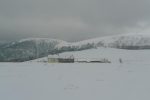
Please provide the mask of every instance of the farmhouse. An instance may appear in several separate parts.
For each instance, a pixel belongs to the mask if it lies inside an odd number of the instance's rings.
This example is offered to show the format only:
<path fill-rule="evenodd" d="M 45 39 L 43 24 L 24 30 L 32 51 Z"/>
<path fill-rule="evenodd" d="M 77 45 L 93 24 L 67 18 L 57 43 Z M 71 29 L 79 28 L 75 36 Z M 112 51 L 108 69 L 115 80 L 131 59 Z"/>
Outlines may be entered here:
<path fill-rule="evenodd" d="M 74 63 L 74 57 L 72 56 L 65 57 L 61 57 L 57 55 L 52 55 L 48 56 L 48 62 L 51 63 Z"/>

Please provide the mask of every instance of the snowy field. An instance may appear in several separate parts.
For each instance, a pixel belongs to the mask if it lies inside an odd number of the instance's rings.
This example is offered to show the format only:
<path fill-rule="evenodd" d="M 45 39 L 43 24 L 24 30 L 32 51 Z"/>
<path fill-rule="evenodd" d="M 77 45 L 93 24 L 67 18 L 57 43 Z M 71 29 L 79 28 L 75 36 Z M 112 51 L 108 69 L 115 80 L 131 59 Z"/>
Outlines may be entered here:
<path fill-rule="evenodd" d="M 100 63 L 83 63 L 61 64 L 57 63 L 53 64 L 33 62 L 17 63 L 0 63 L 0 100 L 150 100 L 150 77 L 149 79 L 150 73 L 150 51 L 148 50 L 131 51 L 125 50 L 119 50 L 111 49 L 107 50 L 101 49 L 103 53 L 99 51 L 102 56 L 112 60 L 112 63 L 108 64 Z M 88 50 L 84 52 L 80 50 L 80 54 L 90 57 L 92 57 L 96 56 L 95 52 L 100 49 L 93 49 L 93 56 Z M 121 57 L 123 59 L 123 63 L 119 63 L 117 59 Z M 75 51 L 75 57 L 80 55 Z"/>
<path fill-rule="evenodd" d="M 103 58 L 107 59 L 113 63 L 119 63 L 119 59 L 121 58 L 123 62 L 124 63 L 128 64 L 133 63 L 145 63 L 150 62 L 150 50 L 146 49 L 148 50 L 126 50 L 122 49 L 106 48 L 99 48 L 95 49 L 90 49 L 81 51 L 77 51 L 62 53 L 58 55 L 61 57 L 66 57 L 64 58 L 71 56 L 69 55 L 73 55 L 75 59 L 76 60 L 80 61 L 81 60 L 87 60 L 87 62 L 90 58 L 90 60 L 99 59 L 105 59 Z M 46 61 L 47 59 L 47 57 L 45 57 L 43 58 L 37 59 L 30 62 Z"/>

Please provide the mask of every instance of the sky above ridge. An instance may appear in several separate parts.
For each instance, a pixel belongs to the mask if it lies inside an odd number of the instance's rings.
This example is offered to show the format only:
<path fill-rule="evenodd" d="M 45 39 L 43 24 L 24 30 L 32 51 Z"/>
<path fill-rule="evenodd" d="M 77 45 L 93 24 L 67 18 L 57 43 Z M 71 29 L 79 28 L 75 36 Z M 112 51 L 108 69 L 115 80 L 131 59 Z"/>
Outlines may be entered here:
<path fill-rule="evenodd" d="M 0 0 L 0 41 L 12 41 L 30 37 L 55 38 L 64 40 L 72 42 L 74 41 L 78 41 L 86 39 L 98 37 L 118 34 L 133 33 L 150 33 L 150 11 L 149 13 L 150 5 L 150 0 Z"/>

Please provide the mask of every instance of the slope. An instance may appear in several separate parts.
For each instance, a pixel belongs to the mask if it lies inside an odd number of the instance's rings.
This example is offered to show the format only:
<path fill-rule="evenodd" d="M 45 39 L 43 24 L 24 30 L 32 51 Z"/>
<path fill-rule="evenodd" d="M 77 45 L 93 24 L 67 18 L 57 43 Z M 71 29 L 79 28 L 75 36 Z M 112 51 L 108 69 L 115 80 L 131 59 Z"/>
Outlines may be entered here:
<path fill-rule="evenodd" d="M 92 60 L 99 60 L 104 59 L 104 58 L 109 60 L 110 61 L 112 62 L 110 63 L 119 63 L 119 59 L 122 59 L 122 62 L 125 63 L 136 63 L 134 62 L 138 63 L 147 62 L 149 61 L 150 50 L 129 50 L 123 49 L 107 48 L 99 47 L 95 49 L 91 49 L 80 51 L 74 51 L 70 52 L 60 53 L 59 55 L 60 59 L 61 57 L 66 58 L 72 55 L 73 55 L 76 61 L 80 61 L 87 60 L 85 61 Z M 45 58 L 35 59 L 37 60 L 33 60 L 30 62 L 40 62 L 47 61 L 47 57 L 43 57 Z"/>
<path fill-rule="evenodd" d="M 137 34 L 126 34 L 118 35 L 103 37 L 92 39 L 82 41 L 74 43 L 69 43 L 62 40 L 53 39 L 45 38 L 33 38 L 25 39 L 15 42 L 9 43 L 5 45 L 1 45 L 0 48 L 0 61 L 14 61 L 12 62 L 21 61 L 26 61 L 39 58 L 50 55 L 51 54 L 56 54 L 71 51 L 79 51 L 84 50 L 101 47 L 125 49 L 132 50 L 146 49 L 150 49 L 150 35 L 148 34 L 139 34 L 135 33 Z"/>

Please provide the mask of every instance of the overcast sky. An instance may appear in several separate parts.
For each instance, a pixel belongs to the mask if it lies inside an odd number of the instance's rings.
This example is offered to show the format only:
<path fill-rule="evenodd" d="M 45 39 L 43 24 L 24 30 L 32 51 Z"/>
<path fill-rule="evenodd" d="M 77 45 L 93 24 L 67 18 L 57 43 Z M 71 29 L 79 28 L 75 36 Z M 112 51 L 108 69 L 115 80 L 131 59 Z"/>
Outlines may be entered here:
<path fill-rule="evenodd" d="M 0 40 L 6 40 L 10 41 L 24 38 L 33 37 L 41 37 L 56 38 L 68 41 L 77 41 L 91 38 L 104 36 L 109 35 L 129 33 L 150 33 L 150 0 L 0 0 Z"/>

